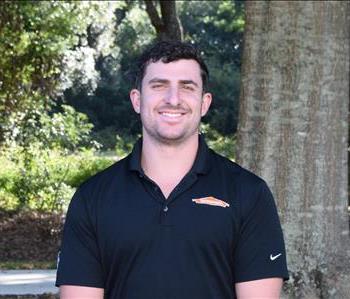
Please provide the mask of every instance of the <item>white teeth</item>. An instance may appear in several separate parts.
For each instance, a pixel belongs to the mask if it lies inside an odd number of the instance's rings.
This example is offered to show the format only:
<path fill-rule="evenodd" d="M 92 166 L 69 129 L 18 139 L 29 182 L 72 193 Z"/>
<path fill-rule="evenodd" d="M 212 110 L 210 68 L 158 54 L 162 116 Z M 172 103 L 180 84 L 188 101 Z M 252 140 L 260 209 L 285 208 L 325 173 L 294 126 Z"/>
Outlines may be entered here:
<path fill-rule="evenodd" d="M 177 117 L 181 116 L 181 113 L 169 113 L 163 112 L 160 114 L 168 117 Z"/>

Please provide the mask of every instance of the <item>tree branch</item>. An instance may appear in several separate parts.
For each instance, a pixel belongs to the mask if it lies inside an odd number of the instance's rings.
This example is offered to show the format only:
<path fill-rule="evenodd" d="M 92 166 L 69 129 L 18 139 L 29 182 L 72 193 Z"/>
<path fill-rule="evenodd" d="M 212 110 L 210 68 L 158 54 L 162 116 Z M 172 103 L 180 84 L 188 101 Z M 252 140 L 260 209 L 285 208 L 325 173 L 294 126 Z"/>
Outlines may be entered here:
<path fill-rule="evenodd" d="M 159 33 L 164 30 L 164 24 L 158 13 L 154 4 L 152 0 L 145 0 L 146 10 L 147 14 L 148 14 L 152 24 L 155 28 L 157 32 L 158 33 Z"/>
<path fill-rule="evenodd" d="M 165 31 L 165 38 L 173 40 L 182 40 L 182 28 L 181 23 L 177 15 L 176 8 L 176 4 L 175 0 L 169 0 L 165 1 L 159 1 L 160 5 L 161 13 Z"/>

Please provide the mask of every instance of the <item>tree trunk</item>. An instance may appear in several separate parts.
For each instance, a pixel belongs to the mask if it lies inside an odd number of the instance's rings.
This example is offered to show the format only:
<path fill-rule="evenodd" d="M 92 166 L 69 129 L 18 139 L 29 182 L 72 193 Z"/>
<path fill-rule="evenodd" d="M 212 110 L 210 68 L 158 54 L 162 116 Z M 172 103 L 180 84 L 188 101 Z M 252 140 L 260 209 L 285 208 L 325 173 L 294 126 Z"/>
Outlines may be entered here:
<path fill-rule="evenodd" d="M 181 41 L 183 33 L 182 32 L 182 28 L 181 23 L 177 15 L 176 4 L 175 0 L 159 1 L 145 0 L 146 10 L 147 13 L 150 18 L 152 24 L 156 30 L 157 34 L 157 38 L 160 40 L 177 40 Z M 160 6 L 161 15 L 160 17 L 156 8 L 158 2 Z"/>
<path fill-rule="evenodd" d="M 238 142 L 237 161 L 266 179 L 273 190 L 280 213 L 286 242 L 290 280 L 285 286 L 283 296 L 287 298 L 350 298 L 350 261 L 349 217 L 347 212 L 348 160 L 347 154 L 348 136 L 349 81 L 350 1 L 246 1 L 246 14 L 245 43 L 243 58 L 242 79 L 238 132 Z"/>

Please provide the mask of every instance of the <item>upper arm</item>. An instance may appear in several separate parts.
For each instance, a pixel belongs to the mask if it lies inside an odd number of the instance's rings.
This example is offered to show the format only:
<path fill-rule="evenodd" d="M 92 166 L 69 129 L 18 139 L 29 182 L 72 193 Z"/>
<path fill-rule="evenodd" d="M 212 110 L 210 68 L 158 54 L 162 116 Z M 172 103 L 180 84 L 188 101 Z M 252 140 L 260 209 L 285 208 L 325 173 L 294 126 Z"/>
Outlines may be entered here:
<path fill-rule="evenodd" d="M 87 287 L 81 286 L 66 285 L 62 285 L 61 287 L 60 285 L 60 299 L 103 299 L 104 293 L 104 289 L 100 288 Z"/>
<path fill-rule="evenodd" d="M 268 278 L 266 279 L 262 279 L 244 282 L 238 283 L 235 284 L 236 295 L 238 299 L 254 299 L 252 298 L 261 299 L 265 298 L 268 299 L 276 299 L 280 298 L 280 294 L 283 282 L 282 278 Z"/>
<path fill-rule="evenodd" d="M 69 206 L 63 232 L 63 237 L 59 257 L 56 282 L 56 286 L 66 285 L 77 286 L 83 286 L 95 288 L 104 288 L 104 274 L 96 234 L 96 228 L 88 211 L 87 202 L 78 189 Z"/>
<path fill-rule="evenodd" d="M 286 256 L 283 235 L 275 203 L 272 194 L 265 182 L 258 185 L 257 193 L 250 196 L 249 200 L 242 201 L 242 206 L 241 223 L 239 233 L 237 237 L 237 245 L 234 252 L 234 282 L 237 283 L 267 279 L 267 278 L 276 277 L 288 279 L 288 272 L 286 264 Z"/>

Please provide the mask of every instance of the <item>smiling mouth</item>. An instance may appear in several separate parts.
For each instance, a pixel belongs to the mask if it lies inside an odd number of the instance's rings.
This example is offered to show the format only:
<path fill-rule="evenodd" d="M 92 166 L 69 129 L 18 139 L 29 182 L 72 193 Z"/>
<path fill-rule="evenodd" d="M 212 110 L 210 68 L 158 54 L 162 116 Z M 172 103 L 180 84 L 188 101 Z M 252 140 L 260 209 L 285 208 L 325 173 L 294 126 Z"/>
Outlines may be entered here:
<path fill-rule="evenodd" d="M 160 112 L 161 115 L 164 116 L 168 117 L 173 118 L 179 117 L 185 114 L 186 113 L 174 112 Z"/>

